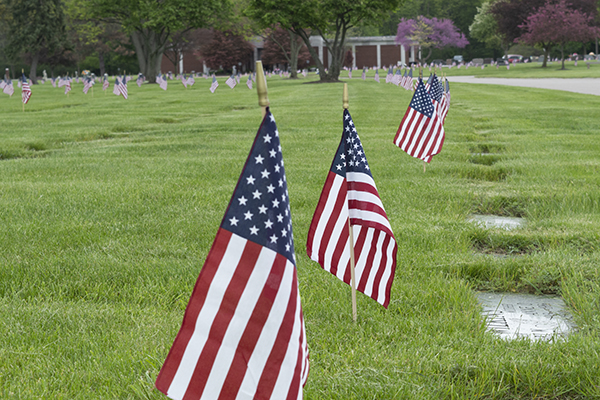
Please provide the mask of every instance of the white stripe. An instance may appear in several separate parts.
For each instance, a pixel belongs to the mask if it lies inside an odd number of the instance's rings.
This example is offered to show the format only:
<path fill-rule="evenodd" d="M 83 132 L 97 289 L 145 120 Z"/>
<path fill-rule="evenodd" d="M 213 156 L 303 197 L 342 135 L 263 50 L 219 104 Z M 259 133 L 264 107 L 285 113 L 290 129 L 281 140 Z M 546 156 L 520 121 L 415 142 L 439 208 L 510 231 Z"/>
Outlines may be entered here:
<path fill-rule="evenodd" d="M 420 118 L 416 118 L 411 125 L 410 131 L 409 129 L 410 134 L 407 138 L 407 142 L 403 145 L 402 149 L 406 151 L 408 154 L 413 155 L 414 153 L 412 150 L 415 145 L 417 141 L 417 134 L 423 130 L 423 125 L 426 121 L 426 116 L 421 116 Z"/>
<path fill-rule="evenodd" d="M 360 190 L 348 190 L 348 200 L 355 200 L 374 204 L 382 209 L 384 209 L 383 205 L 379 196 L 371 192 Z"/>
<path fill-rule="evenodd" d="M 355 277 L 357 286 L 360 281 L 362 276 L 365 271 L 368 255 L 373 237 L 374 230 L 363 227 L 361 229 L 354 229 L 355 237 L 355 245 L 358 238 L 362 229 L 366 229 L 365 241 L 363 246 L 361 252 L 356 260 L 355 269 Z M 357 226 L 353 226 L 356 228 Z"/>
<path fill-rule="evenodd" d="M 404 129 L 402 130 L 400 135 L 396 144 L 404 150 L 405 149 L 406 141 L 413 135 L 407 135 L 407 132 L 412 132 L 412 128 L 414 124 L 419 120 L 418 116 L 414 117 L 414 114 L 417 112 L 411 107 L 409 107 L 409 112 L 408 117 L 404 120 L 406 125 L 404 125 Z"/>
<path fill-rule="evenodd" d="M 386 288 L 388 283 L 390 279 L 393 279 L 393 276 L 391 276 L 393 263 L 393 251 L 396 244 L 392 238 L 389 243 L 386 249 L 383 249 L 387 256 L 387 262 L 384 268 L 384 272 L 381 278 L 379 286 L 378 295 L 378 299 L 376 299 L 379 303 L 384 304 L 386 296 Z"/>
<path fill-rule="evenodd" d="M 383 225 L 387 228 L 392 232 L 390 223 L 388 219 L 384 216 L 376 212 L 369 211 L 365 210 L 355 209 L 354 208 L 350 210 L 350 215 L 351 219 L 359 219 Z"/>
<path fill-rule="evenodd" d="M 176 373 L 166 394 L 173 399 L 182 399 L 186 391 L 194 371 L 200 355 L 206 343 L 214 319 L 218 312 L 225 293 L 229 283 L 233 275 L 236 270 L 246 243 L 246 240 L 236 235 L 232 235 L 221 262 L 209 287 L 205 302 L 198 316 L 194 331 L 188 343 Z"/>
<path fill-rule="evenodd" d="M 248 362 L 248 367 L 236 399 L 253 399 L 263 370 L 270 354 L 280 329 L 291 295 L 292 284 L 295 272 L 295 267 L 287 259 L 283 276 L 271 310 L 263 328 L 254 350 Z"/>
<path fill-rule="evenodd" d="M 326 200 L 326 202 L 314 233 L 312 245 L 312 253 L 310 256 L 311 259 L 318 262 L 318 257 L 321 242 L 329 217 L 333 212 L 335 205 L 342 183 L 345 183 L 345 179 L 335 173 L 335 176 L 331 186 L 329 195 Z"/>
<path fill-rule="evenodd" d="M 421 122 L 419 126 L 414 133 L 411 141 L 411 145 L 407 151 L 409 154 L 414 155 L 418 154 L 431 130 L 431 126 L 428 122 L 426 117 L 424 117 Z M 419 134 L 418 136 L 417 133 L 422 133 L 419 139 Z"/>
<path fill-rule="evenodd" d="M 331 270 L 332 261 L 336 262 L 339 260 L 333 260 L 333 256 L 340 238 L 345 230 L 348 230 L 348 214 L 347 199 L 346 199 L 342 209 L 338 218 L 335 223 L 331 236 L 327 244 L 326 250 L 324 254 L 325 265 L 329 267 L 325 270 Z"/>
<path fill-rule="evenodd" d="M 233 317 L 223 337 L 222 343 L 217 354 L 206 383 L 202 398 L 211 399 L 218 397 L 222 389 L 227 374 L 237 350 L 239 343 L 258 300 L 267 281 L 270 276 L 271 269 L 277 253 L 270 249 L 263 247 L 256 262 L 256 266 L 249 277 L 245 288 L 240 298 Z"/>

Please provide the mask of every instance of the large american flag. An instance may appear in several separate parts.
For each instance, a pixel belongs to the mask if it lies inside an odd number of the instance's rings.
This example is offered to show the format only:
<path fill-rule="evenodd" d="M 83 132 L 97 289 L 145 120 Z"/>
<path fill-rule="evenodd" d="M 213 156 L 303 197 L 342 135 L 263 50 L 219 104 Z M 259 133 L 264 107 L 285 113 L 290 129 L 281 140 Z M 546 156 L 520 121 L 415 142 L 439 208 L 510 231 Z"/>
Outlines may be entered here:
<path fill-rule="evenodd" d="M 394 143 L 408 154 L 423 161 L 430 162 L 432 157 L 440 152 L 444 141 L 445 135 L 442 122 L 436 111 L 430 95 L 425 88 L 423 81 L 419 79 L 414 95 L 394 138 Z"/>
<path fill-rule="evenodd" d="M 349 231 L 348 223 L 352 226 L 354 242 L 356 286 L 357 290 L 369 296 L 387 308 L 390 300 L 390 291 L 395 272 L 397 245 L 389 222 L 374 181 L 359 137 L 349 112 L 344 110 L 344 128 L 341 141 L 334 158 L 309 229 L 307 244 L 307 253 L 311 259 L 318 262 L 322 267 L 349 285 L 351 281 Z"/>
<path fill-rule="evenodd" d="M 156 381 L 156 387 L 172 399 L 302 399 L 302 391 L 308 375 L 308 350 L 298 287 L 291 219 L 286 180 L 278 131 L 272 114 L 267 110 L 210 252 L 201 270 L 183 319 L 183 323 Z"/>
<path fill-rule="evenodd" d="M 32 94 L 30 86 L 27 79 L 23 73 L 22 76 L 22 84 L 21 88 L 22 92 L 22 100 L 23 104 L 27 104 Z"/>

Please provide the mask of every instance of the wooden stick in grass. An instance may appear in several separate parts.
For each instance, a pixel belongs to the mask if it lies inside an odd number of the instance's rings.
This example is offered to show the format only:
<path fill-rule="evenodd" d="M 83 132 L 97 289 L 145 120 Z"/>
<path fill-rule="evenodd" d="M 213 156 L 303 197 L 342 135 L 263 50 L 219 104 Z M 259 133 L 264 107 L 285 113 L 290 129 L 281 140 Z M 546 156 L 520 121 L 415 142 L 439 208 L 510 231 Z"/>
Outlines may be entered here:
<path fill-rule="evenodd" d="M 262 61 L 256 61 L 256 82 L 259 104 L 262 109 L 262 116 L 265 117 L 267 107 L 269 106 L 269 102 L 267 94 L 267 86 L 263 68 Z"/>
<path fill-rule="evenodd" d="M 357 320 L 357 306 L 356 293 L 355 270 L 355 259 L 354 248 L 353 231 L 352 226 L 350 222 L 350 218 L 348 218 L 349 241 L 350 257 L 351 286 L 352 304 L 352 309 L 353 321 L 356 322 Z M 343 107 L 346 111 L 349 107 L 349 101 L 348 88 L 347 83 L 344 83 L 343 92 Z"/>

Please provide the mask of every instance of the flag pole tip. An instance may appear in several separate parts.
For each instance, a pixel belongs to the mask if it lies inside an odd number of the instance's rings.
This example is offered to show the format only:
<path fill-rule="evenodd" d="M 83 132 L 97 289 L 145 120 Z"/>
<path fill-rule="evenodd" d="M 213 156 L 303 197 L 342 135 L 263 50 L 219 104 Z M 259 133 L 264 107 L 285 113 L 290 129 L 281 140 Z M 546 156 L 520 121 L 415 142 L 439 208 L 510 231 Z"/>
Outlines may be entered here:
<path fill-rule="evenodd" d="M 256 82 L 258 97 L 259 105 L 264 109 L 269 106 L 269 102 L 267 92 L 267 85 L 262 64 L 262 61 L 256 61 Z"/>

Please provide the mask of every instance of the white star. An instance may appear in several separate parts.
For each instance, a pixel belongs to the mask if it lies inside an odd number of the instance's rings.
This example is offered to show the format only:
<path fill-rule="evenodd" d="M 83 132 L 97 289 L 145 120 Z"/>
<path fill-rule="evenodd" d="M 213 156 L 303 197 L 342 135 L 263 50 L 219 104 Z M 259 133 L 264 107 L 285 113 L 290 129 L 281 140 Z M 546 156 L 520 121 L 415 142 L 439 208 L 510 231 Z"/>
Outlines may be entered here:
<path fill-rule="evenodd" d="M 271 229 L 273 224 L 273 223 L 269 218 L 266 222 L 265 220 L 265 228 L 267 229 Z"/>
<path fill-rule="evenodd" d="M 287 230 L 284 229 L 281 231 L 282 237 L 286 237 L 287 235 Z"/>
<path fill-rule="evenodd" d="M 351 140 L 348 136 L 347 141 L 347 143 L 351 143 Z"/>
<path fill-rule="evenodd" d="M 266 213 L 268 209 L 268 208 L 263 205 L 262 205 L 257 209 L 259 210 L 259 214 L 266 214 Z"/>
<path fill-rule="evenodd" d="M 271 243 L 276 243 L 278 238 L 277 237 L 276 235 L 272 235 L 270 238 L 271 239 Z"/>
<path fill-rule="evenodd" d="M 251 194 L 253 194 L 253 199 L 260 199 L 260 198 L 262 194 L 262 193 L 257 190 Z"/>
<path fill-rule="evenodd" d="M 264 159 L 260 154 L 256 157 L 255 156 L 256 164 L 262 164 Z"/>
<path fill-rule="evenodd" d="M 271 122 L 275 122 L 274 116 L 271 114 L 270 116 L 270 120 Z"/>
<path fill-rule="evenodd" d="M 288 244 L 286 244 L 285 248 L 287 249 L 285 250 L 289 252 L 290 250 L 290 245 Z"/>
<path fill-rule="evenodd" d="M 245 220 L 249 220 L 252 219 L 253 215 L 250 211 L 248 211 L 243 215 L 245 216 Z"/>
<path fill-rule="evenodd" d="M 284 218 L 282 214 L 278 214 L 277 217 L 278 222 L 281 223 L 282 223 Z"/>
<path fill-rule="evenodd" d="M 266 143 L 270 143 L 272 138 L 271 136 L 267 134 L 268 135 L 264 136 L 264 142 Z"/>
<path fill-rule="evenodd" d="M 230 219 L 230 224 L 233 226 L 237 226 L 237 224 L 239 221 L 235 216 Z"/>
<path fill-rule="evenodd" d="M 286 200 L 286 194 L 282 194 L 282 202 L 285 202 Z"/>
<path fill-rule="evenodd" d="M 268 185 L 270 186 L 267 186 L 268 193 L 274 193 L 275 187 L 271 184 Z"/>
<path fill-rule="evenodd" d="M 348 133 L 350 131 L 350 127 L 348 126 L 346 126 L 345 129 Z"/>
<path fill-rule="evenodd" d="M 278 208 L 279 206 L 279 201 L 276 199 L 272 201 L 273 207 L 274 208 Z"/>
<path fill-rule="evenodd" d="M 281 179 L 277 182 L 279 183 L 279 187 L 282 187 L 283 185 L 283 180 Z"/>
<path fill-rule="evenodd" d="M 344 160 L 346 157 L 346 156 L 343 152 L 340 157 L 342 157 L 340 158 Z"/>
<path fill-rule="evenodd" d="M 276 128 L 275 133 L 275 135 L 278 136 L 278 131 Z"/>
<path fill-rule="evenodd" d="M 270 174 L 271 173 L 266 170 L 268 169 L 266 169 L 261 172 L 262 178 L 268 178 Z"/>
<path fill-rule="evenodd" d="M 238 197 L 239 205 L 246 205 L 247 201 L 247 199 L 243 196 L 239 198 Z"/>
<path fill-rule="evenodd" d="M 247 179 L 247 183 L 248 185 L 252 184 L 253 185 L 255 181 L 255 178 L 252 176 L 250 176 L 245 179 Z"/>
<path fill-rule="evenodd" d="M 337 166 L 336 164 L 336 169 L 339 170 L 343 169 L 342 168 L 340 164 L 338 164 Z"/>
<path fill-rule="evenodd" d="M 349 114 L 346 114 L 345 116 L 345 120 L 348 120 L 350 118 Z"/>
<path fill-rule="evenodd" d="M 257 226 L 254 226 L 250 228 L 250 231 L 251 235 L 257 235 L 259 230 L 259 229 L 255 227 Z"/>
<path fill-rule="evenodd" d="M 275 165 L 274 170 L 275 168 L 275 172 L 279 173 L 280 171 L 280 167 L 279 165 Z"/>
<path fill-rule="evenodd" d="M 275 158 L 277 153 L 274 149 L 271 149 L 269 152 L 271 158 Z"/>

